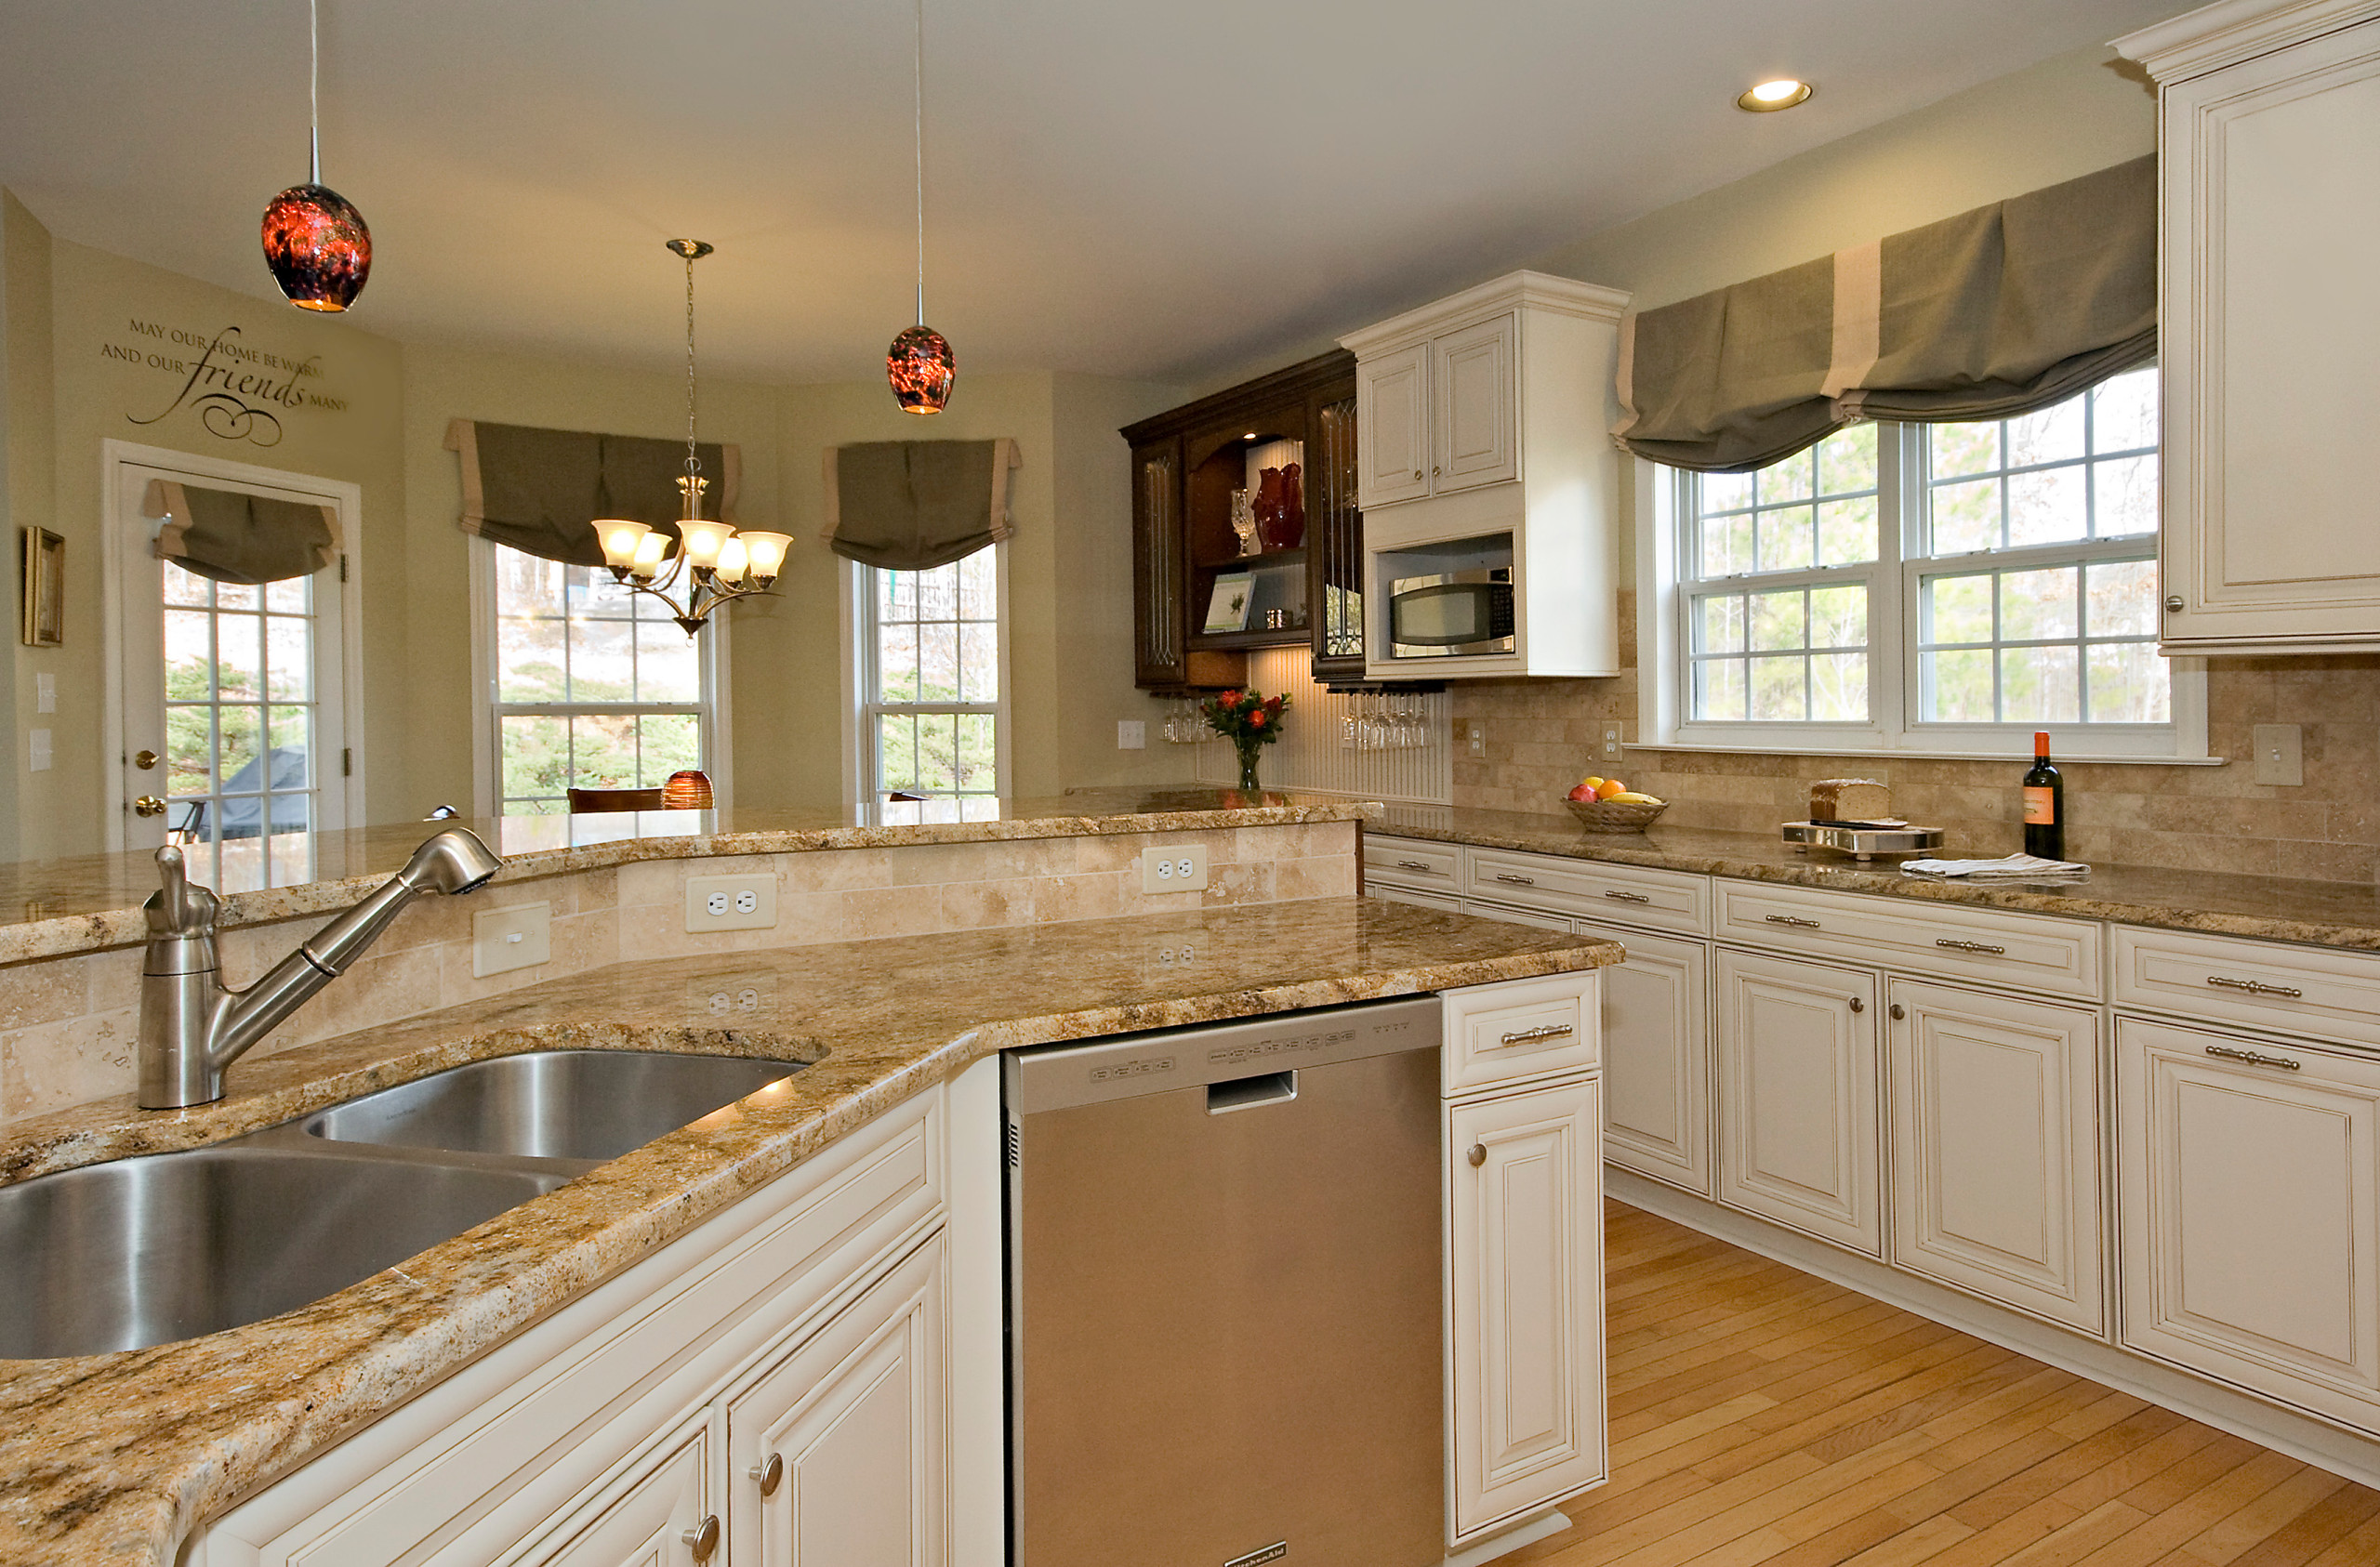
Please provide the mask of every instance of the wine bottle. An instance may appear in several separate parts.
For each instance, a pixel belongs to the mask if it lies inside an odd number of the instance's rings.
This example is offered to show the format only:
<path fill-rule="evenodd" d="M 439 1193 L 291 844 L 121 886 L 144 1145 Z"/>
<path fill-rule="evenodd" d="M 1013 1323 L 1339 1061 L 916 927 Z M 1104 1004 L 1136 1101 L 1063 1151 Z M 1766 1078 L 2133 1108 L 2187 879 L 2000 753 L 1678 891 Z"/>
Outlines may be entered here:
<path fill-rule="evenodd" d="M 2049 734 L 2039 731 L 2034 737 L 2035 758 L 2032 768 L 2023 777 L 2024 852 L 2050 860 L 2064 860 L 2062 781 L 2059 771 L 2049 760 Z"/>

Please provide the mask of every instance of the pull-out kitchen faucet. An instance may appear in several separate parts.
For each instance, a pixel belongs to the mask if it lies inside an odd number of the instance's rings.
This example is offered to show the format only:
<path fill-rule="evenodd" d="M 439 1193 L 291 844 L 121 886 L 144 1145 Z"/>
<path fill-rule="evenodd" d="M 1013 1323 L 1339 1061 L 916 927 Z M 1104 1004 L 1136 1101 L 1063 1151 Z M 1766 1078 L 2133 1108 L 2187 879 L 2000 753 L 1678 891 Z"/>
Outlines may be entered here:
<path fill-rule="evenodd" d="M 216 933 L 218 901 L 213 890 L 189 883 L 180 849 L 168 846 L 156 853 L 163 885 L 144 904 L 150 933 L 143 972 L 139 1037 L 139 1103 L 146 1109 L 181 1108 L 220 1100 L 227 1067 L 351 964 L 414 898 L 424 892 L 465 894 L 486 883 L 501 866 L 500 859 L 469 830 L 452 826 L 425 840 L 397 876 L 318 932 L 247 989 L 234 992 L 221 983 Z"/>

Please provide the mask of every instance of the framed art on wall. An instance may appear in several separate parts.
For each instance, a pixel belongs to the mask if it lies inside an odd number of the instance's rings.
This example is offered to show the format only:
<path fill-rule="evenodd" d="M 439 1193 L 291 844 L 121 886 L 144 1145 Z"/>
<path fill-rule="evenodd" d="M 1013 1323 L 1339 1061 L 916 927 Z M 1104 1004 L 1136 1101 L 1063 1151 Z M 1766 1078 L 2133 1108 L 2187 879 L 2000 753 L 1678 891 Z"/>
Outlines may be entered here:
<path fill-rule="evenodd" d="M 21 614 L 20 638 L 25 646 L 54 647 L 62 645 L 64 538 L 43 528 L 22 529 Z"/>

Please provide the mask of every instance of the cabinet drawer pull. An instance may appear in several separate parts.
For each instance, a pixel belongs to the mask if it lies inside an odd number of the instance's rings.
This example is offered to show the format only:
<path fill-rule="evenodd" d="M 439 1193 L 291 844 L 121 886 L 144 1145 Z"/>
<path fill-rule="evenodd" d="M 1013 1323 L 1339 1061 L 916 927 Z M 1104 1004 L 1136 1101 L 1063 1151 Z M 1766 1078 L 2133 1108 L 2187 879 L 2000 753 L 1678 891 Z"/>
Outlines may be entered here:
<path fill-rule="evenodd" d="M 1475 1168 L 1484 1165 L 1488 1155 L 1484 1144 L 1475 1143 L 1466 1152 L 1467 1162 Z"/>
<path fill-rule="evenodd" d="M 1536 884 L 1533 877 L 1507 873 L 1497 873 L 1494 876 L 1495 880 L 1501 883 L 1526 886 L 1535 886 Z"/>
<path fill-rule="evenodd" d="M 2209 1056 L 2237 1060 L 2250 1064 L 2275 1067 L 2291 1071 L 2302 1070 L 2302 1063 L 2293 1060 L 2267 1055 L 2255 1051 L 2211 1045 L 2204 1048 Z"/>
<path fill-rule="evenodd" d="M 1798 928 L 1820 928 L 1820 921 L 1784 915 L 1770 914 L 1765 916 L 1765 922 Z"/>
<path fill-rule="evenodd" d="M 2298 999 L 2303 997 L 2303 991 L 2299 988 L 2268 984 L 2261 981 L 2240 980 L 2210 975 L 2205 981 L 2210 986 L 2235 990 L 2253 994 L 2280 996 L 2284 998 Z"/>
<path fill-rule="evenodd" d="M 1619 890 L 1605 890 L 1602 895 L 1606 899 L 1624 902 L 1634 904 L 1647 904 L 1652 901 L 1648 896 L 1633 892 Z"/>
<path fill-rule="evenodd" d="M 784 1468 L 781 1454 L 772 1453 L 763 1463 L 754 1465 L 749 1471 L 752 1479 L 756 1481 L 761 1495 L 767 1497 L 772 1496 L 782 1481 Z"/>
<path fill-rule="evenodd" d="M 1961 940 L 1937 938 L 1934 943 L 1937 947 L 1972 954 L 1993 955 L 2005 955 L 2006 950 L 2003 946 Z"/>
<path fill-rule="evenodd" d="M 1395 863 L 1399 868 L 1432 874 L 1440 874 L 1435 866 L 1429 863 L 1410 860 L 1401 860 Z"/>
<path fill-rule="evenodd" d="M 1513 1046 L 1571 1037 L 1576 1032 L 1572 1025 L 1544 1025 L 1513 1033 L 1505 1033 L 1501 1036 L 1502 1046 Z"/>
<path fill-rule="evenodd" d="M 699 1524 L 681 1533 L 681 1541 L 689 1548 L 694 1561 L 699 1564 L 707 1562 L 717 1549 L 721 1532 L 720 1521 L 716 1514 L 706 1516 Z"/>

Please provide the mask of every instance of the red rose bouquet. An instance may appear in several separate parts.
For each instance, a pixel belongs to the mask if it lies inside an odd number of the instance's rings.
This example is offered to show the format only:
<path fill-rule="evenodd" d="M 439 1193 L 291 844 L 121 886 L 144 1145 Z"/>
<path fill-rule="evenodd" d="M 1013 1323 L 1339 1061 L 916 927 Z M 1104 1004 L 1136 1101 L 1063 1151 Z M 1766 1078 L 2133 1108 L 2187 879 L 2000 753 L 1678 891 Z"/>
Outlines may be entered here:
<path fill-rule="evenodd" d="M 1234 744 L 1239 759 L 1239 788 L 1249 791 L 1258 790 L 1257 763 L 1262 746 L 1278 740 L 1289 698 L 1279 695 L 1267 698 L 1254 691 L 1228 690 L 1204 702 L 1200 708 L 1207 721 L 1215 731 Z"/>

